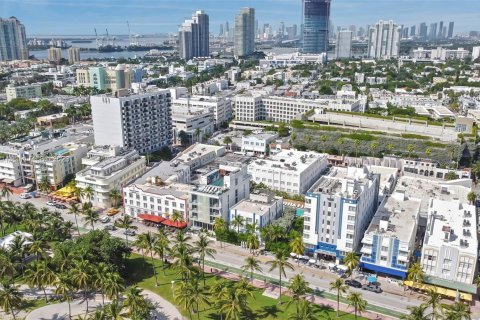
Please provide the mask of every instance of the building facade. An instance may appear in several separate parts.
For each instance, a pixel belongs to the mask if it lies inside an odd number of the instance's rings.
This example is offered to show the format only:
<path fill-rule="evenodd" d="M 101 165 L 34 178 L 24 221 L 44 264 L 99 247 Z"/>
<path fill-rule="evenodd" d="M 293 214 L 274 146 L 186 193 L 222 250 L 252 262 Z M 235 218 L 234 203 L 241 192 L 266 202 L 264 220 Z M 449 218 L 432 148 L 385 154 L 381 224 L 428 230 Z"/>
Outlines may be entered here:
<path fill-rule="evenodd" d="M 7 100 L 8 102 L 14 99 L 19 98 L 32 99 L 37 98 L 41 98 L 42 96 L 41 84 L 33 84 L 21 86 L 14 86 L 13 84 L 9 84 L 6 88 L 6 94 Z"/>
<path fill-rule="evenodd" d="M 121 97 L 114 97 L 110 95 L 91 96 L 91 100 L 95 142 L 98 145 L 117 145 L 124 147 L 132 148 L 142 153 L 157 151 L 163 148 L 171 146 L 173 135 L 171 121 L 171 103 L 169 90 L 157 90 L 153 91 L 128 95 Z"/>
<path fill-rule="evenodd" d="M 335 50 L 335 55 L 337 59 L 346 58 L 350 58 L 352 54 L 352 31 L 348 30 L 341 30 L 341 31 L 337 33 L 337 40 Z"/>
<path fill-rule="evenodd" d="M 302 51 L 305 53 L 316 53 L 316 54 L 328 52 L 329 22 L 330 20 L 330 10 L 331 0 L 303 0 L 303 42 Z"/>
<path fill-rule="evenodd" d="M 384 21 L 380 20 L 382 21 L 377 22 L 374 26 L 370 27 L 368 39 L 368 57 L 376 59 L 383 59 L 398 58 L 400 53 L 400 36 L 401 28 L 396 24 L 392 21 Z"/>
<path fill-rule="evenodd" d="M 77 86 L 95 87 L 99 90 L 105 91 L 109 90 L 112 92 L 122 89 L 129 89 L 135 77 L 135 70 L 119 64 L 115 68 L 93 67 L 86 69 L 76 69 Z"/>
<path fill-rule="evenodd" d="M 253 53 L 255 50 L 255 9 L 251 8 L 242 8 L 235 18 L 234 48 L 234 52 L 235 56 L 246 56 Z"/>
<path fill-rule="evenodd" d="M 185 20 L 179 30 L 179 54 L 182 59 L 188 60 L 199 57 L 209 57 L 209 16 L 202 11 L 197 11 L 190 20 Z"/>
<path fill-rule="evenodd" d="M 80 61 L 80 48 L 76 47 L 71 47 L 67 49 L 68 59 L 68 63 L 70 64 L 74 64 Z"/>
<path fill-rule="evenodd" d="M 0 18 L 0 61 L 17 60 L 24 60 L 28 59 L 29 53 L 27 45 L 25 27 L 16 17 L 11 17 L 7 19 Z"/>
<path fill-rule="evenodd" d="M 47 50 L 48 56 L 48 61 L 53 63 L 60 64 L 60 63 L 62 59 L 62 49 L 60 48 L 52 47 Z"/>

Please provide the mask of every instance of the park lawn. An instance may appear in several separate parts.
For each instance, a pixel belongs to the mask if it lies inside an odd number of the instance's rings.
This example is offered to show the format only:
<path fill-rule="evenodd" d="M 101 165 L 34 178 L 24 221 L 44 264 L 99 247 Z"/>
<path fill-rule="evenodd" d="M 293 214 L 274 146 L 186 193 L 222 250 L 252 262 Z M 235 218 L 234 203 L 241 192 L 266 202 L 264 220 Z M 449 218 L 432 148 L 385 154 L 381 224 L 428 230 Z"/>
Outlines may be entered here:
<path fill-rule="evenodd" d="M 147 258 L 145 265 L 141 255 L 136 254 L 132 254 L 127 261 L 127 282 L 130 286 L 135 284 L 142 288 L 155 292 L 178 307 L 174 300 L 171 281 L 180 282 L 180 275 L 175 275 L 176 271 L 170 268 L 163 270 L 161 261 L 155 259 L 155 264 L 157 268 L 159 286 L 156 287 L 150 258 Z M 278 300 L 267 297 L 262 295 L 263 290 L 257 289 L 253 298 L 249 300 L 249 306 L 251 310 L 251 314 L 245 315 L 248 319 L 260 319 L 264 320 L 285 319 L 294 314 L 296 305 L 292 304 L 287 308 L 287 302 L 291 299 L 288 297 L 282 297 L 282 305 L 278 305 Z M 200 319 L 207 320 L 221 320 L 220 316 L 217 311 L 208 305 L 200 306 Z M 318 319 L 328 319 L 325 314 L 326 312 L 332 319 L 336 319 L 336 311 L 330 308 L 325 308 L 318 305 L 312 304 Z M 206 274 L 206 283 L 207 287 L 220 277 L 209 274 Z M 341 311 L 339 319 L 354 319 L 353 314 L 343 313 Z M 184 316 L 188 317 L 188 312 L 180 307 L 178 308 Z M 196 319 L 197 315 L 191 315 Z M 364 319 L 361 316 L 357 319 Z"/>

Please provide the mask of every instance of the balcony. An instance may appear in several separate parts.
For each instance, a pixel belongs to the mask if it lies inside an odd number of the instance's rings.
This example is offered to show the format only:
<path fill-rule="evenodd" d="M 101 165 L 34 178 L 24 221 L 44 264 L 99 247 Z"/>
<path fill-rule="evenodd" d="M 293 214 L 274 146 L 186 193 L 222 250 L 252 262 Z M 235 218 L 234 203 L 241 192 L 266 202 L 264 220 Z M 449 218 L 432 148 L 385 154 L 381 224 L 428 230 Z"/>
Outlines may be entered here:
<path fill-rule="evenodd" d="M 370 254 L 371 256 L 372 252 L 372 247 L 364 246 L 363 246 L 361 250 L 361 253 L 364 254 Z"/>

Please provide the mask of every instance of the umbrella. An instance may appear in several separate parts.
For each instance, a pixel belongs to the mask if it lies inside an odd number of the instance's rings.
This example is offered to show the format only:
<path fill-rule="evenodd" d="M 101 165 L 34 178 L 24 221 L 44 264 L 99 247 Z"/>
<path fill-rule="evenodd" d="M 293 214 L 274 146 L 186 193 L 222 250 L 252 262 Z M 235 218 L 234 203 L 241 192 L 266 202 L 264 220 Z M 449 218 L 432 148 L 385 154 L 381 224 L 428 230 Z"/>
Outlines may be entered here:
<path fill-rule="evenodd" d="M 333 269 L 336 265 L 334 264 L 336 263 L 328 263 L 328 267 Z"/>
<path fill-rule="evenodd" d="M 369 276 L 368 275 L 367 280 L 369 283 L 373 283 L 377 281 L 377 280 L 376 276 Z"/>
<path fill-rule="evenodd" d="M 308 263 L 309 261 L 309 263 L 313 264 L 317 261 L 314 259 L 309 259 Z"/>
<path fill-rule="evenodd" d="M 337 268 L 341 270 L 346 271 L 348 270 L 348 267 L 344 265 L 338 265 Z"/>
<path fill-rule="evenodd" d="M 291 252 L 290 255 L 292 257 L 297 257 L 297 254 L 293 252 Z"/>

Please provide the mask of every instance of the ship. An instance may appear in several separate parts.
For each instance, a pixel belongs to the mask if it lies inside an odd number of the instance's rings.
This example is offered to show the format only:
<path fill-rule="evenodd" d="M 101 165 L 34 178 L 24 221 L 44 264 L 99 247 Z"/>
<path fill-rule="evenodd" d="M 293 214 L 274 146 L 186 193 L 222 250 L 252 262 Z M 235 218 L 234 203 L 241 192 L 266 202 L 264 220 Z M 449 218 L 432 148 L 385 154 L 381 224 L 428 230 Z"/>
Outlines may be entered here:
<path fill-rule="evenodd" d="M 128 51 L 146 51 L 154 49 L 162 51 L 167 51 L 172 50 L 175 48 L 173 46 L 165 45 L 160 45 L 150 44 L 144 45 L 132 44 L 126 47 L 127 52 Z"/>
<path fill-rule="evenodd" d="M 71 40 L 71 43 L 91 43 L 94 41 L 92 40 Z"/>
<path fill-rule="evenodd" d="M 107 45 L 99 46 L 97 50 L 99 51 L 97 52 L 119 52 L 124 51 L 124 48 L 120 47 L 122 46 L 109 45 L 111 44 Z"/>

